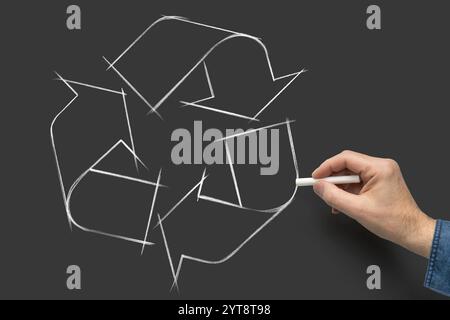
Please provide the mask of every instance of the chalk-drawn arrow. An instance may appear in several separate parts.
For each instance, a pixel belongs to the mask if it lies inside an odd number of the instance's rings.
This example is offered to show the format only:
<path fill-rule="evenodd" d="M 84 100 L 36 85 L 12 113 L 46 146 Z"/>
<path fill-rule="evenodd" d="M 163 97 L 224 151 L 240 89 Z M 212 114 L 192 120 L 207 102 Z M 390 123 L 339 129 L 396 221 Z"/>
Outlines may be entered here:
<path fill-rule="evenodd" d="M 276 76 L 274 72 L 267 48 L 259 38 L 247 34 L 196 22 L 194 22 L 182 17 L 172 16 L 164 16 L 153 23 L 142 33 L 112 62 L 104 58 L 108 65 L 108 69 L 112 69 L 140 98 L 150 109 L 149 114 L 155 113 L 160 117 L 159 109 L 176 91 L 197 69 L 201 68 L 205 70 L 205 76 L 209 86 L 210 91 L 210 95 L 195 101 L 181 101 L 182 105 L 200 108 L 210 111 L 255 121 L 300 75 L 307 70 L 303 69 L 286 75 Z M 226 111 L 221 108 L 213 107 L 205 103 L 216 98 L 208 71 L 206 61 L 213 53 L 226 43 L 237 39 L 246 39 L 257 44 L 261 49 L 266 61 L 266 68 L 268 68 L 270 76 L 272 82 L 283 81 L 287 82 L 276 93 L 260 106 L 257 106 L 257 112 L 251 115 L 247 115 L 236 112 Z M 163 23 L 167 24 L 170 23 L 176 23 L 179 29 L 185 29 L 189 26 L 196 26 L 195 34 L 200 33 L 199 28 L 210 31 L 217 31 L 219 34 L 215 41 L 206 41 L 200 45 L 196 43 L 189 47 L 179 51 L 180 55 L 186 54 L 186 50 L 196 50 L 198 57 L 195 61 L 187 63 L 186 68 L 186 72 L 176 81 L 174 85 L 168 87 L 162 97 L 156 97 L 156 102 L 152 103 L 136 87 L 131 80 L 122 73 L 116 65 L 125 59 L 127 54 L 142 41 L 152 41 L 152 31 L 161 33 L 165 31 L 160 29 Z M 155 73 L 152 68 L 149 72 L 149 79 L 145 79 L 149 83 L 162 82 L 163 74 Z M 167 52 L 168 62 L 172 61 L 173 52 Z M 168 42 L 173 41 L 170 34 L 165 36 Z M 162 73 L 166 73 L 169 68 L 164 67 Z M 151 60 L 151 52 L 148 52 L 149 58 Z M 169 84 L 174 80 L 171 78 Z M 204 49 L 207 52 L 201 53 Z M 128 64 L 133 62 L 128 60 Z M 143 68 L 145 64 L 139 66 Z"/>
<path fill-rule="evenodd" d="M 119 239 L 140 244 L 144 246 L 154 244 L 144 239 L 117 234 L 105 230 L 95 229 L 79 223 L 72 213 L 71 208 L 71 201 L 74 193 L 85 178 L 91 175 L 98 175 L 141 184 L 153 189 L 155 198 L 159 187 L 165 187 L 160 182 L 160 177 L 155 181 L 150 181 L 134 176 L 120 173 L 120 169 L 115 171 L 101 169 L 102 163 L 115 152 L 124 152 L 130 156 L 135 165 L 136 170 L 139 167 L 148 169 L 146 165 L 138 156 L 135 150 L 133 133 L 130 121 L 126 99 L 126 93 L 122 90 L 115 90 L 96 85 L 89 84 L 82 82 L 66 79 L 57 73 L 57 79 L 65 84 L 70 90 L 73 96 L 70 100 L 53 119 L 50 128 L 50 134 L 52 147 L 56 163 L 57 171 L 66 212 L 70 228 L 74 226 L 82 231 Z M 70 112 L 81 106 L 76 104 L 80 98 L 79 92 L 73 88 L 78 86 L 107 94 L 114 94 L 119 102 L 118 107 L 122 104 L 122 108 L 120 112 L 122 121 L 126 125 L 128 136 L 114 142 L 113 145 L 102 143 L 96 145 L 97 156 L 92 157 L 88 157 L 90 162 L 88 165 L 83 164 L 83 169 L 78 168 L 80 152 L 78 152 L 72 157 L 65 162 L 61 160 L 65 158 L 61 153 L 61 145 L 67 146 L 62 139 L 59 148 L 56 139 L 55 128 L 64 116 L 70 116 Z M 77 144 L 69 147 L 73 149 L 78 148 L 78 151 L 86 152 L 87 147 L 93 144 L 88 137 L 83 136 L 84 130 L 83 123 L 77 123 L 77 132 L 70 132 L 70 136 L 75 137 L 79 137 Z M 67 162 L 72 162 L 68 165 L 76 168 L 75 172 L 79 172 L 76 178 L 67 175 Z M 94 110 L 88 109 L 83 115 L 82 119 L 88 119 Z M 111 110 L 107 113 L 105 119 L 111 119 Z M 124 139 L 128 140 L 131 145 L 127 144 Z M 154 207 L 152 207 L 151 211 L 149 221 Z"/>
<path fill-rule="evenodd" d="M 187 260 L 209 264 L 219 264 L 227 261 L 240 251 L 244 246 L 276 218 L 288 207 L 293 200 L 297 191 L 297 187 L 295 187 L 291 196 L 283 203 L 277 207 L 264 210 L 247 207 L 244 207 L 241 202 L 235 203 L 206 195 L 208 191 L 204 187 L 204 183 L 209 178 L 206 169 L 201 178 L 185 195 L 166 213 L 158 213 L 158 221 L 156 225 L 161 230 L 173 277 L 173 287 L 178 288 L 178 282 L 183 262 Z M 203 229 L 208 229 L 209 233 L 214 233 L 224 228 L 221 225 L 219 218 L 220 213 L 214 209 L 214 205 L 217 209 L 224 206 L 229 207 L 221 218 L 226 218 L 236 226 L 244 226 L 244 231 L 240 233 L 240 238 L 234 248 L 230 252 L 223 254 L 221 258 L 210 259 L 189 254 L 184 251 L 186 242 L 185 235 L 181 235 L 181 240 L 179 234 L 172 235 L 173 242 L 171 242 L 171 237 L 166 234 L 166 224 L 170 224 L 170 219 L 175 219 L 175 224 L 182 225 L 182 229 L 188 230 L 187 235 L 200 240 L 210 246 L 214 246 L 212 239 L 205 239 L 198 233 L 192 234 L 193 230 L 188 225 L 194 225 L 200 223 Z M 292 160 L 292 165 L 295 171 L 295 175 L 299 177 L 299 172 L 295 149 L 291 129 L 290 122 L 286 121 L 283 125 L 285 126 L 288 134 L 289 144 Z M 190 223 L 181 222 L 176 220 L 177 212 L 190 220 Z M 206 213 L 206 217 L 210 218 L 209 222 L 198 220 L 199 215 L 199 211 Z M 205 202 L 209 203 L 206 209 L 199 206 L 194 206 L 196 201 Z M 188 207 L 193 207 L 196 214 L 189 214 L 190 210 L 186 210 L 186 202 Z M 237 237 L 237 234 L 230 229 L 228 237 Z M 259 214 L 259 216 L 248 218 L 249 213 Z M 235 179 L 235 185 L 237 194 L 239 195 L 239 190 Z M 233 173 L 233 165 L 230 160 L 230 169 Z M 233 135 L 225 139 L 231 139 L 235 138 Z M 275 127 L 281 124 L 274 124 Z"/>

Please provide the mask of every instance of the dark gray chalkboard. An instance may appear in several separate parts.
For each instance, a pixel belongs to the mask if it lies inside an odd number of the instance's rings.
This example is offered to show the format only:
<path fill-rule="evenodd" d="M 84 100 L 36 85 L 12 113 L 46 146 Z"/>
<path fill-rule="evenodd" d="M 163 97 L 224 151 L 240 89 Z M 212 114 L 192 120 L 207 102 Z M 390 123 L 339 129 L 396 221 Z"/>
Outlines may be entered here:
<path fill-rule="evenodd" d="M 300 176 L 308 176 L 321 161 L 345 149 L 396 159 L 420 207 L 435 218 L 450 219 L 447 190 L 449 154 L 447 146 L 449 50 L 448 43 L 447 7 L 439 1 L 377 1 L 382 10 L 382 30 L 368 30 L 366 9 L 372 2 L 356 1 L 77 1 L 82 11 L 82 30 L 70 31 L 66 27 L 68 1 L 40 2 L 9 7 L 2 57 L 7 66 L 3 86 L 4 133 L 2 219 L 2 258 L 0 264 L 0 298 L 152 298 L 297 299 L 301 298 L 436 299 L 438 295 L 422 287 L 427 261 L 376 237 L 345 216 L 330 215 L 330 209 L 315 196 L 310 188 L 299 189 L 289 207 L 273 212 L 250 211 L 199 201 L 196 190 L 167 220 L 166 240 L 155 224 L 202 176 L 204 165 L 176 166 L 170 163 L 170 133 L 178 127 L 193 130 L 194 120 L 202 120 L 204 128 L 247 128 L 294 120 L 290 127 Z M 126 91 L 129 116 L 134 129 L 136 149 L 150 170 L 140 168 L 136 178 L 155 180 L 162 166 L 161 182 L 170 188 L 161 188 L 150 225 L 148 241 L 155 242 L 141 254 L 142 245 L 69 227 L 49 132 L 51 122 L 74 95 L 54 71 L 64 78 Z M 102 59 L 115 60 L 140 33 L 163 15 L 175 15 L 259 37 L 269 51 L 276 77 L 306 69 L 265 112 L 260 124 L 181 106 L 178 100 L 192 101 L 209 90 L 201 67 L 159 111 L 166 121 L 160 122 L 143 102 Z M 68 180 L 73 180 L 110 145 L 122 138 L 131 146 L 123 111 L 122 95 L 73 84 L 80 96 L 77 111 L 60 119 L 57 142 Z M 152 104 L 185 73 L 181 69 L 191 64 L 216 41 L 215 34 L 198 35 L 180 21 L 161 27 L 152 41 L 139 42 L 116 66 L 136 83 Z M 79 222 L 98 230 L 143 238 L 155 188 L 92 174 L 80 183 L 80 191 L 74 192 L 71 209 Z M 255 114 L 256 107 L 284 85 L 271 83 L 262 46 L 254 39 L 235 39 L 206 59 L 213 82 L 217 85 L 217 105 L 235 105 L 227 109 L 244 115 Z M 280 169 L 277 176 L 258 176 L 259 166 L 241 165 L 235 169 L 247 204 L 258 209 L 273 207 L 289 200 L 294 189 L 295 170 L 287 127 L 280 128 Z M 233 181 L 227 164 L 214 167 L 204 184 L 212 196 L 236 202 Z M 170 291 L 173 279 L 166 247 L 175 259 L 184 253 L 219 261 L 236 248 L 240 250 L 221 265 L 184 261 L 178 280 L 179 291 Z M 123 147 L 98 169 L 107 170 L 119 167 L 123 175 L 135 175 L 135 161 Z M 66 287 L 66 267 L 77 264 L 82 270 L 82 291 L 69 291 Z M 366 289 L 366 267 L 379 264 L 382 272 L 382 290 Z M 246 238 L 270 219 L 269 223 L 240 249 Z M 114 187 L 113 193 L 101 193 L 104 187 Z"/>

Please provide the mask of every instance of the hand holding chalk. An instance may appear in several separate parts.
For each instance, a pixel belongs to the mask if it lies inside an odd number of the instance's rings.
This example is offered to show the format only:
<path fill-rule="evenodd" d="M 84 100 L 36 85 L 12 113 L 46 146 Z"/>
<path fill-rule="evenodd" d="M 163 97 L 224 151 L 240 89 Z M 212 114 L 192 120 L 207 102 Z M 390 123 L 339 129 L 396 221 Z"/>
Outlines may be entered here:
<path fill-rule="evenodd" d="M 360 176 L 356 175 L 351 175 L 349 176 L 332 176 L 320 179 L 308 178 L 302 178 L 296 179 L 296 185 L 300 187 L 305 186 L 312 186 L 319 181 L 325 181 L 334 184 L 338 185 L 339 184 L 356 184 L 361 182 Z"/>
<path fill-rule="evenodd" d="M 316 194 L 321 198 L 331 207 L 355 220 L 367 229 L 380 237 L 401 245 L 409 250 L 425 257 L 429 256 L 435 228 L 436 221 L 420 210 L 413 198 L 403 178 L 400 168 L 396 162 L 389 159 L 377 158 L 350 151 L 345 151 L 323 162 L 311 175 L 315 178 L 299 179 L 295 182 L 301 186 L 312 185 Z M 358 173 L 359 176 L 334 176 L 332 175 L 346 172 Z M 349 184 L 345 190 L 336 186 L 336 184 Z"/>

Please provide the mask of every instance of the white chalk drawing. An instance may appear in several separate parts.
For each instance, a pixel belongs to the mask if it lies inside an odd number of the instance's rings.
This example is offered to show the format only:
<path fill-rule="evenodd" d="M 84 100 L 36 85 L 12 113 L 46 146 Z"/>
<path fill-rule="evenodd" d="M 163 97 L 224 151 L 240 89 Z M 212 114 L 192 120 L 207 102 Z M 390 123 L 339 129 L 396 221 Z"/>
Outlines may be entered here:
<path fill-rule="evenodd" d="M 109 62 L 104 56 L 105 61 L 108 63 L 108 69 L 114 70 L 121 79 L 147 104 L 150 109 L 149 113 L 155 113 L 160 117 L 162 116 L 156 111 L 168 98 L 197 68 L 203 64 L 206 74 L 210 90 L 210 96 L 196 101 L 190 102 L 180 101 L 186 105 L 222 113 L 225 111 L 199 104 L 215 97 L 205 60 L 212 53 L 221 45 L 230 40 L 237 38 L 246 38 L 256 42 L 261 47 L 264 52 L 271 77 L 273 82 L 287 78 L 291 78 L 289 82 L 254 115 L 250 116 L 228 113 L 237 117 L 249 119 L 251 121 L 256 121 L 261 114 L 296 80 L 296 78 L 306 71 L 305 69 L 289 74 L 276 77 L 273 70 L 268 50 L 264 44 L 259 38 L 243 33 L 191 21 L 185 18 L 176 16 L 164 16 L 154 22 L 129 45 L 113 62 Z M 152 28 L 165 21 L 178 21 L 203 27 L 221 31 L 227 33 L 228 35 L 213 45 L 183 77 L 153 106 L 147 101 L 144 97 L 123 75 L 115 66 L 119 60 L 123 58 L 131 48 L 133 48 Z"/>
<path fill-rule="evenodd" d="M 116 90 L 90 84 L 67 79 L 57 73 L 57 80 L 61 81 L 69 88 L 73 95 L 70 100 L 53 119 L 50 128 L 51 143 L 56 163 L 56 167 L 68 222 L 71 229 L 75 227 L 83 231 L 142 245 L 141 254 L 143 254 L 146 247 L 156 245 L 147 240 L 151 230 L 159 228 L 162 236 L 173 279 L 171 290 L 175 288 L 179 291 L 178 282 L 183 262 L 188 261 L 193 261 L 206 264 L 220 264 L 232 258 L 242 248 L 283 212 L 292 202 L 297 192 L 297 187 L 293 188 L 293 192 L 286 202 L 274 208 L 262 210 L 244 206 L 238 184 L 239 180 L 235 172 L 227 141 L 236 137 L 265 129 L 285 126 L 288 134 L 289 144 L 296 176 L 292 180 L 299 177 L 299 169 L 290 125 L 295 121 L 287 119 L 283 122 L 261 127 L 225 137 L 216 141 L 225 141 L 226 154 L 236 194 L 236 202 L 231 202 L 206 195 L 203 187 L 204 181 L 209 177 L 206 167 L 200 180 L 192 183 L 193 187 L 166 213 L 162 215 L 154 213 L 159 189 L 168 187 L 161 183 L 163 174 L 160 168 L 157 181 L 149 181 L 99 169 L 98 164 L 120 146 L 125 148 L 133 156 L 137 171 L 139 165 L 148 168 L 138 155 L 135 148 L 132 126 L 129 116 L 127 102 L 127 92 L 123 89 Z M 162 121 L 166 121 L 158 111 L 161 106 L 190 75 L 198 68 L 203 68 L 205 73 L 210 93 L 208 97 L 191 102 L 185 101 L 179 101 L 185 107 L 199 108 L 207 111 L 257 122 L 259 121 L 259 117 L 305 70 L 300 71 L 277 77 L 274 74 L 268 51 L 266 47 L 259 38 L 250 35 L 192 21 L 185 18 L 174 16 L 164 16 L 152 24 L 129 45 L 117 58 L 110 62 L 103 56 L 108 65 L 107 70 L 113 70 L 118 77 L 124 82 L 135 95 L 147 105 L 150 110 L 148 114 L 156 114 Z M 156 104 L 152 105 L 118 69 L 116 65 L 118 61 L 124 57 L 130 49 L 138 43 L 150 30 L 163 21 L 176 21 L 224 32 L 228 35 L 212 46 L 181 79 L 175 81 L 175 85 L 160 98 Z M 79 96 L 75 86 L 82 86 L 116 95 L 122 100 L 124 120 L 127 125 L 130 145 L 121 139 L 114 144 L 87 168 L 71 183 L 67 184 L 63 179 L 63 174 L 55 141 L 54 127 L 59 118 L 72 107 L 74 102 Z M 206 201 L 215 203 L 222 206 L 238 208 L 246 211 L 273 214 L 262 225 L 255 230 L 239 245 L 231 252 L 219 260 L 208 260 L 182 254 L 177 265 L 174 265 L 170 251 L 170 246 L 164 230 L 164 221 L 191 195 L 196 193 L 198 201 Z M 283 88 L 265 104 L 261 106 L 256 114 L 250 115 L 239 114 L 207 106 L 203 103 L 215 97 L 213 86 L 205 60 L 215 49 L 228 40 L 239 37 L 249 39 L 258 43 L 264 53 L 273 82 L 282 79 L 291 78 Z M 99 230 L 94 230 L 80 225 L 73 217 L 71 211 L 71 199 L 74 192 L 84 178 L 90 174 L 105 175 L 134 183 L 138 183 L 150 186 L 154 188 L 152 201 L 144 236 L 142 239 L 128 237 Z M 156 216 L 158 220 L 155 227 L 151 229 L 151 221 Z"/>

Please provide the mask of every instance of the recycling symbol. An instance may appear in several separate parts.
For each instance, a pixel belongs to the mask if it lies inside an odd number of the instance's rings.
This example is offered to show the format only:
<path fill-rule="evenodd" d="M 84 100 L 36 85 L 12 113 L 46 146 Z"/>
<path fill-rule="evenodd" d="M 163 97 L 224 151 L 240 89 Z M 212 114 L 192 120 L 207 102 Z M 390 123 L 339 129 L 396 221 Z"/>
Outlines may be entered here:
<path fill-rule="evenodd" d="M 304 69 L 281 76 L 275 72 L 267 48 L 261 39 L 250 35 L 173 16 L 162 16 L 129 43 L 114 59 L 106 56 L 99 63 L 110 80 L 98 82 L 71 78 L 58 70 L 56 79 L 71 96 L 52 121 L 50 129 L 51 139 L 62 196 L 69 226 L 87 233 L 137 245 L 141 254 L 158 246 L 163 248 L 172 279 L 172 288 L 179 289 L 178 283 L 184 263 L 192 262 L 217 265 L 229 260 L 251 241 L 262 235 L 262 231 L 290 205 L 298 191 L 294 183 L 299 174 L 293 136 L 294 121 L 286 118 L 286 104 L 280 101 L 292 85 L 304 73 Z"/>

